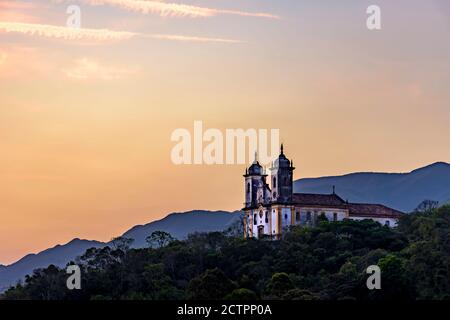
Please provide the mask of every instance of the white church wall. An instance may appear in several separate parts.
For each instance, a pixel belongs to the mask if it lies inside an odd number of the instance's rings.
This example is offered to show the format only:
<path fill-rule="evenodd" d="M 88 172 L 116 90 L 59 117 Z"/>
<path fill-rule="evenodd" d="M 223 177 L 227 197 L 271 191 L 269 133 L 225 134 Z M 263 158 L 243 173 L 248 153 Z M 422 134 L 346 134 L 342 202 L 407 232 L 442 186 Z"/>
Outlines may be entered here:
<path fill-rule="evenodd" d="M 264 229 L 264 234 L 269 235 L 270 235 L 269 223 L 270 215 L 268 211 L 266 210 L 264 210 L 263 216 L 262 221 L 263 219 Z"/>
<path fill-rule="evenodd" d="M 277 211 L 274 209 L 272 209 L 271 214 L 271 223 L 272 227 L 271 234 L 274 235 L 277 233 L 276 225 L 277 223 Z"/>
<path fill-rule="evenodd" d="M 257 237 L 258 233 L 258 226 L 260 223 L 260 219 L 259 217 L 258 210 L 252 210 L 252 214 L 253 222 L 252 231 L 253 237 Z"/>
<path fill-rule="evenodd" d="M 267 235 L 271 234 L 270 233 L 269 224 L 270 215 L 270 212 L 266 210 L 261 211 L 260 209 L 254 209 L 252 212 L 252 216 L 254 220 L 253 222 L 252 233 L 253 237 L 257 238 L 259 233 L 259 229 L 262 225 L 263 229 L 263 233 Z M 266 213 L 267 215 L 267 223 L 266 220 Z M 262 216 L 261 214 L 262 211 Z M 256 221 L 255 219 L 256 216 Z"/>
<path fill-rule="evenodd" d="M 290 226 L 291 226 L 291 209 L 289 208 L 282 208 L 281 213 L 282 217 L 281 218 L 282 224 L 282 228 L 284 228 Z"/>
<path fill-rule="evenodd" d="M 329 221 L 335 221 L 335 213 L 336 215 L 336 221 L 340 221 L 344 220 L 347 216 L 347 211 L 342 209 L 334 208 L 321 208 L 319 209 L 315 207 L 297 207 L 295 212 L 300 212 L 300 225 L 306 225 L 313 224 L 322 213 L 324 214 Z"/>

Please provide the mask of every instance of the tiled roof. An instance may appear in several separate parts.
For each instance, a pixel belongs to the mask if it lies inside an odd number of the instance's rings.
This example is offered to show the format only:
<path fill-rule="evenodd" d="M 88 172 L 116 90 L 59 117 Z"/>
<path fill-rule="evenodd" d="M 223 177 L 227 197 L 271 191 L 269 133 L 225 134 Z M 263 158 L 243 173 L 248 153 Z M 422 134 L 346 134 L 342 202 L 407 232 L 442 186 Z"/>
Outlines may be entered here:
<path fill-rule="evenodd" d="M 349 212 L 350 216 L 367 217 L 393 218 L 399 218 L 403 213 L 394 209 L 378 204 L 359 204 L 352 203 L 348 204 Z"/>
<path fill-rule="evenodd" d="M 342 206 L 346 204 L 344 200 L 335 194 L 318 194 L 298 193 L 293 193 L 293 203 L 300 205 L 323 206 Z"/>
<path fill-rule="evenodd" d="M 343 200 L 342 198 L 335 194 L 319 194 L 297 193 L 293 193 L 293 201 L 296 205 L 305 206 L 334 207 L 348 209 L 350 216 L 378 218 L 393 218 L 398 219 L 403 213 L 394 209 L 378 204 L 367 204 L 349 203 Z"/>

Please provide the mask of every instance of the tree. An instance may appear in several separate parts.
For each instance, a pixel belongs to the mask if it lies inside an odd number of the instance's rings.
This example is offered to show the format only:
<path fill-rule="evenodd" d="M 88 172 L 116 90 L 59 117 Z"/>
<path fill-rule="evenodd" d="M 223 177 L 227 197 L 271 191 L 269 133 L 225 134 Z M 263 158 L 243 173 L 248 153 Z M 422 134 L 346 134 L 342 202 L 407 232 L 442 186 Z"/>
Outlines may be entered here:
<path fill-rule="evenodd" d="M 171 236 L 171 234 L 167 232 L 163 231 L 154 231 L 151 235 L 146 238 L 146 242 L 148 243 L 149 247 L 152 247 L 161 248 L 167 245 L 175 240 L 175 238 Z"/>
<path fill-rule="evenodd" d="M 379 260 L 378 264 L 381 270 L 381 292 L 373 292 L 378 296 L 382 296 L 381 298 L 385 300 L 400 299 L 409 299 L 410 295 L 409 276 L 405 268 L 406 260 L 403 259 L 393 254 L 389 254 Z"/>
<path fill-rule="evenodd" d="M 173 284 L 172 280 L 164 271 L 164 264 L 160 263 L 158 264 L 150 264 L 145 266 L 143 275 L 146 282 L 147 287 L 145 291 L 147 292 L 146 298 L 154 300 L 166 300 L 183 299 L 184 297 L 183 291 L 178 290 Z"/>
<path fill-rule="evenodd" d="M 319 300 L 319 297 L 316 295 L 307 290 L 300 289 L 296 288 L 296 289 L 289 290 L 286 294 L 283 295 L 283 300 Z"/>
<path fill-rule="evenodd" d="M 111 240 L 112 247 L 113 245 L 114 250 L 119 250 L 123 252 L 128 251 L 131 245 L 134 241 L 134 239 L 132 239 L 124 237 L 116 237 Z"/>
<path fill-rule="evenodd" d="M 251 301 L 258 300 L 258 296 L 257 295 L 254 291 L 244 288 L 240 288 L 234 290 L 229 294 L 225 296 L 225 300 L 242 301 Z"/>
<path fill-rule="evenodd" d="M 280 298 L 286 293 L 290 290 L 294 288 L 294 286 L 292 282 L 287 273 L 282 272 L 280 273 L 274 273 L 270 281 L 267 286 L 267 291 L 269 294 L 271 296 Z"/>
<path fill-rule="evenodd" d="M 199 276 L 191 280 L 188 287 L 188 298 L 195 300 L 218 300 L 222 299 L 229 294 L 235 289 L 235 285 L 223 272 L 223 271 L 217 268 L 207 270 Z"/>
<path fill-rule="evenodd" d="M 439 201 L 427 200 L 423 200 L 416 208 L 413 212 L 416 213 L 430 212 L 431 211 L 438 208 L 439 204 Z"/>
<path fill-rule="evenodd" d="M 245 219 L 246 221 L 245 215 L 242 211 L 238 213 L 238 217 L 225 231 L 226 235 L 238 238 L 238 237 L 242 237 L 245 231 L 246 231 L 244 228 L 246 224 Z"/>

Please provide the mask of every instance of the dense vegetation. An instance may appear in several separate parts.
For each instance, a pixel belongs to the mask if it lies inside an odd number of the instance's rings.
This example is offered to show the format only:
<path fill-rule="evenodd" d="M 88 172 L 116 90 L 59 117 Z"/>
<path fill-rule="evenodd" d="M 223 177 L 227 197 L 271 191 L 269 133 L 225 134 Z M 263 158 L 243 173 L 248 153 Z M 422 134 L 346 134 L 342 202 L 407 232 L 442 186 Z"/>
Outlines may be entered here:
<path fill-rule="evenodd" d="M 450 205 L 440 208 L 404 216 L 397 229 L 390 229 L 370 220 L 333 222 L 320 221 L 317 227 L 309 228 L 295 227 L 279 241 L 255 240 L 245 240 L 227 233 L 194 234 L 184 241 L 176 241 L 163 232 L 153 234 L 148 238 L 149 248 L 141 249 L 129 249 L 130 241 L 117 238 L 112 247 L 88 250 L 76 263 L 82 266 L 82 290 L 70 290 L 66 288 L 67 275 L 65 270 L 53 266 L 35 271 L 33 275 L 27 277 L 24 283 L 8 290 L 2 298 L 9 299 L 236 299 L 355 299 L 362 300 L 385 299 L 450 299 Z M 381 268 L 381 290 L 368 290 L 366 284 L 367 276 L 366 267 L 376 264 Z"/>

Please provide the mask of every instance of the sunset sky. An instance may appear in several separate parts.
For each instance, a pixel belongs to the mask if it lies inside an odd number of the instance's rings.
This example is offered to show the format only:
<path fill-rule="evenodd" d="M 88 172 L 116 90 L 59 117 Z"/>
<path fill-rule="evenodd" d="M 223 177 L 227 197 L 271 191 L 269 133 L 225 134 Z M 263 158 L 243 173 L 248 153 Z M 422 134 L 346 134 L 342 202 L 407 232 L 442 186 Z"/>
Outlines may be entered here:
<path fill-rule="evenodd" d="M 169 0 L 161 1 L 117 0 L 0 0 L 0 264 L 10 264 L 28 253 L 37 252 L 76 237 L 106 241 L 137 224 L 144 224 L 163 217 L 170 212 L 197 209 L 238 210 L 243 202 L 243 165 L 174 165 L 171 161 L 171 133 L 178 128 L 192 129 L 194 120 L 201 120 L 206 128 L 232 128 L 279 129 L 286 153 L 296 164 L 296 178 L 343 174 L 358 171 L 404 172 L 438 161 L 450 161 L 450 5 L 449 0 L 340 0 Z M 382 30 L 369 31 L 366 26 L 366 8 L 373 3 L 382 9 Z M 81 30 L 74 32 L 66 27 L 67 7 L 74 4 L 81 7 Z"/>

